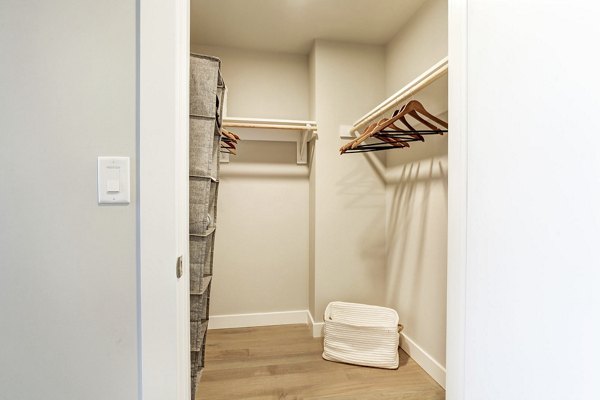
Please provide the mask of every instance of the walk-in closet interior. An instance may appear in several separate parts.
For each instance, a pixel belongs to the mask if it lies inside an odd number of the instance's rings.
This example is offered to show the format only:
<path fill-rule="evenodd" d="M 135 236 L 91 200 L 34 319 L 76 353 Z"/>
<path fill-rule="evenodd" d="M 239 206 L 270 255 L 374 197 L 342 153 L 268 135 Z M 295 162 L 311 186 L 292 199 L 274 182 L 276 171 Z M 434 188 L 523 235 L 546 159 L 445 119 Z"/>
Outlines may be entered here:
<path fill-rule="evenodd" d="M 192 0 L 190 28 L 190 224 L 192 377 L 195 399 L 280 399 L 284 398 L 379 399 L 444 399 L 445 392 L 448 153 L 448 85 L 447 74 L 447 0 Z M 400 341 L 400 367 L 396 370 L 383 370 L 329 362 L 321 359 L 324 310 L 333 300 L 389 307 L 397 311 L 403 328 Z"/>

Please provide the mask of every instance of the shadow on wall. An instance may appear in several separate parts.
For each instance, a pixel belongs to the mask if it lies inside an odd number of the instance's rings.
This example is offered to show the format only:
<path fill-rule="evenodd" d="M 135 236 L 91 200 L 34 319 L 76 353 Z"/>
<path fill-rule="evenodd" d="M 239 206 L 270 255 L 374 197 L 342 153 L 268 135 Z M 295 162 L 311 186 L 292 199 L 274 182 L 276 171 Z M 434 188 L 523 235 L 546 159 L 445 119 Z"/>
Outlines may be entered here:
<path fill-rule="evenodd" d="M 343 201 L 343 207 L 351 211 L 352 215 L 359 217 L 358 210 L 365 209 L 380 208 L 383 204 L 381 200 L 384 193 L 384 187 L 379 181 L 374 179 L 372 167 L 362 164 L 353 163 L 353 168 L 348 170 L 345 175 L 340 178 L 337 183 L 337 194 Z M 340 156 L 342 157 L 361 157 L 364 155 L 356 154 Z"/>
<path fill-rule="evenodd" d="M 387 226 L 386 239 L 388 256 L 386 271 L 386 304 L 398 310 L 407 333 L 411 336 L 432 335 L 423 331 L 445 332 L 447 249 L 447 178 L 448 174 L 447 157 L 447 136 L 427 138 L 426 143 L 417 143 L 409 149 L 389 151 L 387 155 Z"/>
<path fill-rule="evenodd" d="M 359 256 L 363 268 L 369 268 L 369 273 L 374 285 L 380 285 L 383 279 L 384 269 L 384 262 L 386 257 L 385 234 L 383 227 L 385 222 L 385 187 L 384 182 L 377 169 L 372 165 L 367 155 L 367 162 L 357 162 L 345 163 L 348 167 L 336 182 L 336 196 L 344 213 L 343 217 L 347 222 L 347 226 L 352 226 L 353 231 L 352 235 L 358 235 L 355 243 L 359 243 L 358 254 L 354 252 L 354 257 Z M 364 158 L 365 154 L 346 154 L 339 156 L 343 160 L 357 157 Z M 357 223 L 353 224 L 354 219 Z"/>
<path fill-rule="evenodd" d="M 385 236 L 381 231 L 381 220 L 385 218 L 385 210 L 382 206 L 382 208 L 369 223 L 368 227 L 363 230 L 362 237 L 360 241 L 362 244 L 360 251 L 360 257 L 365 266 L 371 266 L 374 278 L 374 281 L 377 281 L 376 277 L 383 276 L 384 271 L 378 264 L 374 264 L 372 260 L 385 260 L 386 256 L 386 249 Z M 355 218 L 361 218 L 358 214 Z"/>

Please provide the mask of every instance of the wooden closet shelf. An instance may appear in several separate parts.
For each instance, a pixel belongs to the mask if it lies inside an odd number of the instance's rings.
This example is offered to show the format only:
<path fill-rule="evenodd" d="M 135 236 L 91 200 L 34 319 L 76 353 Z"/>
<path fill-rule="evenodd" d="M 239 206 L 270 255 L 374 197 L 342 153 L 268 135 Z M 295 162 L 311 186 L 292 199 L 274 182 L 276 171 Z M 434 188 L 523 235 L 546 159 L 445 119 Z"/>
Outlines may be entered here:
<path fill-rule="evenodd" d="M 257 129 L 274 129 L 288 131 L 317 131 L 317 125 L 315 121 L 303 120 L 270 119 L 229 117 L 224 117 L 222 126 L 225 127 L 248 128 Z"/>
<path fill-rule="evenodd" d="M 259 141 L 282 142 L 295 142 L 297 147 L 297 164 L 303 165 L 307 164 L 307 148 L 309 143 L 319 138 L 316 133 L 317 129 L 317 122 L 308 120 L 297 120 L 275 119 L 224 117 L 222 127 L 231 128 L 240 136 L 242 141 Z M 228 155 L 224 155 L 221 162 L 228 162 Z"/>

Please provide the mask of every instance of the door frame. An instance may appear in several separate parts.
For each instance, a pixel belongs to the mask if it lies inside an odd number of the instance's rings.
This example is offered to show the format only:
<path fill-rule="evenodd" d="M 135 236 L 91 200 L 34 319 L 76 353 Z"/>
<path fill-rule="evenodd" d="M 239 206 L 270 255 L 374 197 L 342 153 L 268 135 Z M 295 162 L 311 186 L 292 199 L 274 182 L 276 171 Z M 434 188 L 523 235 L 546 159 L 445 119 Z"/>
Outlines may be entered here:
<path fill-rule="evenodd" d="M 188 199 L 188 125 L 190 4 L 189 0 L 162 1 L 158 0 L 137 0 L 138 28 L 138 232 L 139 398 L 145 400 L 190 399 L 189 320 L 189 280 L 187 203 Z M 448 18 L 449 98 L 449 118 L 452 122 L 452 132 L 449 136 L 448 245 L 446 399 L 461 400 L 465 398 L 466 273 L 467 269 L 468 119 L 467 101 L 468 77 L 467 61 L 468 0 L 449 0 Z M 184 255 L 184 276 L 178 281 L 175 276 L 175 259 L 180 254 Z"/>
<path fill-rule="evenodd" d="M 448 0 L 448 49 L 449 69 L 448 73 L 449 95 L 448 99 L 449 113 L 452 129 L 449 135 L 448 154 L 448 234 L 447 277 L 447 316 L 446 339 L 446 399 L 451 400 L 461 400 L 465 398 L 465 353 L 466 331 L 466 283 L 467 261 L 468 165 L 468 142 L 467 138 L 468 128 L 468 66 L 467 62 L 468 38 L 468 0 Z"/>
<path fill-rule="evenodd" d="M 190 399 L 190 358 L 188 212 L 189 84 L 190 0 L 137 0 L 137 16 L 138 136 L 137 144 L 138 236 L 138 397 L 144 400 Z M 178 279 L 176 275 L 177 257 L 183 255 L 183 275 Z"/>

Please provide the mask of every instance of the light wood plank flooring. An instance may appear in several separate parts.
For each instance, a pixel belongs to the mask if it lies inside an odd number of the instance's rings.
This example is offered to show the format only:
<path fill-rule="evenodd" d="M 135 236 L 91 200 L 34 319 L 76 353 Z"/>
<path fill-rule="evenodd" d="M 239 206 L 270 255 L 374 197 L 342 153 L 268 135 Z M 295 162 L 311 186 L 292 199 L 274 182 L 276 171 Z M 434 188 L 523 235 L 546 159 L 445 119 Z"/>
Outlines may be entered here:
<path fill-rule="evenodd" d="M 401 361 L 399 370 L 383 370 L 329 362 L 322 359 L 322 339 L 313 339 L 309 328 L 305 324 L 267 327 L 213 330 L 208 332 L 206 352 L 205 369 L 198 387 L 196 400 L 218 400 L 299 399 L 306 400 L 322 399 L 399 400 L 445 400 L 445 391 L 411 359 L 400 350 Z"/>

